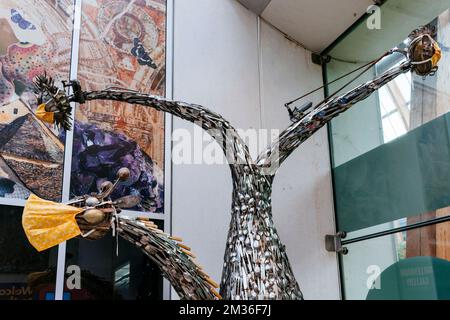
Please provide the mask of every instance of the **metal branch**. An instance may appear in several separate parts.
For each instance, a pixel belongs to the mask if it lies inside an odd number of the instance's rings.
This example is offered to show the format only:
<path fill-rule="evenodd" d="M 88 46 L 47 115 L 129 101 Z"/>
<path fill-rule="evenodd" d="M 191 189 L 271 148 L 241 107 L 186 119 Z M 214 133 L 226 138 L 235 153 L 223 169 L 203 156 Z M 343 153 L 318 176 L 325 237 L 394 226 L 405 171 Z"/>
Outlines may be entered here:
<path fill-rule="evenodd" d="M 359 86 L 340 96 L 336 97 L 322 105 L 314 109 L 307 115 L 298 121 L 294 123 L 281 133 L 278 139 L 263 153 L 257 158 L 257 166 L 271 168 L 269 174 L 274 175 L 279 167 L 289 155 L 313 134 L 334 118 L 347 110 L 355 104 L 365 99 L 381 87 L 394 79 L 401 74 L 408 72 L 412 69 L 412 65 L 408 60 L 397 67 L 391 69 L 381 75 L 373 80 Z"/>
<path fill-rule="evenodd" d="M 193 259 L 193 255 L 190 251 L 189 247 L 177 241 L 172 237 L 161 230 L 152 222 L 144 218 L 139 218 L 138 222 L 122 216 L 118 216 L 118 234 L 123 238 L 138 248 L 154 262 L 158 266 L 164 277 L 168 279 L 181 299 L 192 300 L 207 300 L 222 299 L 216 289 L 218 286 L 202 269 Z"/>
<path fill-rule="evenodd" d="M 441 57 L 441 50 L 438 44 L 433 38 L 435 32 L 428 26 L 423 26 L 413 31 L 409 36 L 409 42 L 408 47 L 404 50 L 393 48 L 376 60 L 374 61 L 373 65 L 388 55 L 397 52 L 405 55 L 406 61 L 398 66 L 391 69 L 374 79 L 338 97 L 334 97 L 337 93 L 352 82 L 348 83 L 323 101 L 306 115 L 295 122 L 280 134 L 279 138 L 264 152 L 260 155 L 256 161 L 257 165 L 263 168 L 270 168 L 266 173 L 273 176 L 278 168 L 290 154 L 314 133 L 334 118 L 355 104 L 365 99 L 381 87 L 394 79 L 401 74 L 411 71 L 421 76 L 425 77 L 434 74 L 438 69 L 437 64 Z"/>
<path fill-rule="evenodd" d="M 108 100 L 124 102 L 131 104 L 136 104 L 150 107 L 160 111 L 169 113 L 180 118 L 191 122 L 199 126 L 208 132 L 216 141 L 221 147 L 230 166 L 233 175 L 238 175 L 242 173 L 241 166 L 246 165 L 254 169 L 255 166 L 247 146 L 232 125 L 220 115 L 202 106 L 183 102 L 173 101 L 153 95 L 124 90 L 108 89 L 107 90 L 86 92 L 82 92 L 82 96 L 76 94 L 71 97 L 71 101 L 82 103 L 93 100 Z"/>

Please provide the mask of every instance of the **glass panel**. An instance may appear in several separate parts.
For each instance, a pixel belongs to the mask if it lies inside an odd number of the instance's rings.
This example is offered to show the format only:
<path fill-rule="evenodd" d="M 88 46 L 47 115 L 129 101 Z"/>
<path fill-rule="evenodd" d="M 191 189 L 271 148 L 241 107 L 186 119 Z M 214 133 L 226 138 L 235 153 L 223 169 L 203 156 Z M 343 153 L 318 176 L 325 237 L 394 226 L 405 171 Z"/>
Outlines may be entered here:
<path fill-rule="evenodd" d="M 333 120 L 330 126 L 337 222 L 339 230 L 350 232 L 348 238 L 353 238 L 449 215 L 450 195 L 450 105 L 448 80 L 450 76 L 450 9 L 450 1 L 434 1 L 432 6 L 429 2 L 417 0 L 388 0 L 381 7 L 381 29 L 369 29 L 364 21 L 328 52 L 332 59 L 326 67 L 328 81 L 332 80 L 378 57 L 394 46 L 404 49 L 406 36 L 417 27 L 428 24 L 437 28 L 435 38 L 443 48 L 443 55 L 436 76 L 424 78 L 406 73 L 382 88 L 366 100 L 353 106 L 350 110 Z M 450 293 L 450 257 L 449 238 L 450 224 L 446 223 L 348 245 L 349 254 L 341 258 L 345 298 L 350 299 L 450 299 Z M 404 57 L 400 55 L 393 55 L 380 62 L 362 78 L 351 85 L 347 90 L 399 64 Z M 330 93 L 343 84 L 344 79 L 328 88 Z"/>
<path fill-rule="evenodd" d="M 58 201 L 61 195 L 64 152 L 64 140 L 57 129 L 52 125 L 42 122 L 32 114 L 37 108 L 32 81 L 35 76 L 45 71 L 54 78 L 57 84 L 69 78 L 72 31 L 72 20 L 73 2 L 69 0 L 58 1 L 48 0 L 39 1 L 25 0 L 1 0 L 0 5 L 0 166 L 0 197 L 22 199 L 26 199 L 31 192 L 43 198 Z"/>
<path fill-rule="evenodd" d="M 147 107 L 109 101 L 92 101 L 77 107 L 75 117 L 71 178 L 71 197 L 97 192 L 104 180 L 114 181 L 119 168 L 126 167 L 132 172 L 129 181 L 120 183 L 112 195 L 112 200 L 129 194 L 141 196 L 142 202 L 131 210 L 164 213 L 164 183 L 165 121 L 164 114 Z M 78 78 L 84 90 L 101 90 L 112 87 L 149 93 L 161 96 L 165 96 L 166 44 L 166 1 L 96 0 L 82 2 L 81 35 L 79 46 Z M 67 275 L 65 294 L 66 299 L 162 299 L 162 276 L 153 263 L 136 248 L 122 239 L 118 239 L 119 256 L 116 256 L 116 240 L 109 235 L 95 242 L 76 239 L 69 241 L 67 247 L 66 262 L 67 268 L 80 268 L 81 274 L 80 288 L 73 287 L 71 274 Z"/>
<path fill-rule="evenodd" d="M 391 142 L 374 149 L 334 169 L 334 176 L 335 196 L 338 226 L 339 230 L 350 232 L 409 216 L 444 208 L 450 206 L 450 139 L 450 114 L 446 114 L 426 124 Z"/>
<path fill-rule="evenodd" d="M 362 23 L 327 53 L 333 58 L 326 66 L 327 77 L 329 81 L 334 79 L 378 57 L 386 51 L 395 46 L 404 47 L 404 40 L 412 30 L 431 21 L 437 26 L 438 33 L 436 37 L 444 50 L 443 58 L 439 64 L 440 69 L 435 77 L 428 77 L 425 81 L 420 77 L 407 74 L 399 77 L 374 95 L 352 107 L 353 108 L 332 121 L 331 129 L 331 135 L 333 147 L 333 161 L 335 168 L 375 148 L 400 136 L 405 133 L 446 113 L 450 110 L 447 81 L 449 74 L 447 67 L 450 61 L 450 56 L 446 54 L 450 37 L 449 13 L 450 1 L 438 1 L 431 6 L 422 1 L 416 0 L 390 0 L 381 6 L 381 30 L 368 30 L 366 23 Z M 366 81 L 396 65 L 401 61 L 401 55 L 394 55 L 377 64 L 376 68 L 349 86 L 346 90 Z M 330 94 L 342 86 L 349 79 L 343 79 L 328 87 Z M 385 117 L 396 110 L 398 114 L 383 121 Z"/>
<path fill-rule="evenodd" d="M 420 299 L 443 300 L 450 300 L 450 245 L 448 241 L 448 235 L 450 231 L 450 223 L 442 223 L 436 225 L 408 231 L 347 245 L 349 251 L 348 255 L 342 257 L 342 272 L 344 280 L 344 291 L 346 299 L 369 300 L 385 299 L 400 300 Z"/>
<path fill-rule="evenodd" d="M 435 36 L 444 51 L 437 74 L 426 79 L 409 73 L 400 76 L 383 87 L 369 98 L 355 105 L 347 112 L 333 120 L 330 127 L 332 150 L 337 221 L 340 230 L 350 232 L 440 209 L 450 206 L 449 186 L 447 182 L 450 177 L 450 141 L 448 124 L 450 105 L 448 81 L 450 65 L 450 56 L 446 44 L 450 38 L 450 1 L 443 1 L 428 7 L 421 1 L 392 0 L 385 3 L 381 8 L 382 29 L 378 30 L 369 30 L 364 22 L 359 26 L 328 53 L 334 58 L 327 66 L 327 79 L 331 80 L 375 58 L 383 52 L 393 47 L 405 47 L 405 38 L 411 30 L 428 23 L 437 28 Z M 404 58 L 399 53 L 381 61 L 367 74 L 346 89 L 347 90 L 398 65 Z M 409 18 L 399 23 L 398 14 L 406 14 Z M 339 87 L 345 79 L 329 88 L 330 92 Z M 398 18 L 387 21 L 394 13 Z M 414 25 L 413 21 L 422 23 Z"/>
<path fill-rule="evenodd" d="M 114 180 L 119 167 L 128 167 L 131 171 L 131 179 L 126 183 L 121 184 L 112 195 L 113 199 L 130 194 L 139 195 L 144 199 L 134 210 L 164 213 L 164 114 L 147 107 L 108 101 L 91 101 L 78 107 L 75 120 L 71 184 L 71 197 L 98 191 L 99 185 L 106 180 Z M 83 1 L 81 35 L 79 47 L 79 63 L 78 78 L 85 90 L 100 90 L 110 87 L 117 87 L 165 96 L 166 30 L 166 2 L 162 0 L 147 2 L 143 1 L 105 0 Z"/>
<path fill-rule="evenodd" d="M 116 255 L 116 239 L 108 234 L 105 238 L 94 241 L 90 241 L 82 239 L 75 239 L 68 241 L 66 259 L 66 278 L 64 299 L 71 300 L 112 300 L 162 300 L 163 294 L 163 282 L 161 273 L 155 264 L 137 248 L 121 238 L 118 238 L 118 255 Z M 163 221 L 152 221 L 163 229 Z M 77 276 L 81 273 L 81 278 L 78 283 Z"/>
<path fill-rule="evenodd" d="M 0 206 L 0 300 L 53 300 L 55 287 L 56 274 L 57 248 L 53 248 L 49 250 L 39 253 L 30 245 L 22 227 L 22 214 L 23 208 L 19 207 L 5 206 Z"/>
<path fill-rule="evenodd" d="M 120 183 L 112 195 L 112 200 L 129 194 L 141 196 L 142 202 L 132 210 L 164 213 L 164 114 L 147 107 L 109 101 L 92 101 L 77 107 L 75 118 L 71 179 L 71 197 L 97 192 L 104 180 L 114 181 L 119 168 L 126 167 L 131 170 L 131 178 L 125 183 Z M 166 42 L 166 1 L 96 0 L 98 1 L 82 1 L 81 36 L 79 47 L 78 77 L 84 90 L 100 90 L 113 87 L 165 96 Z M 65 286 L 65 298 L 74 300 L 85 299 L 162 299 L 162 276 L 153 263 L 138 249 L 119 237 L 118 242 L 119 255 L 116 257 L 116 240 L 109 235 L 95 242 L 78 239 L 70 240 L 67 246 L 66 263 L 68 270 L 81 271 L 81 283 L 76 287 L 76 281 L 69 272 Z M 162 228 L 162 221 L 156 221 Z"/>

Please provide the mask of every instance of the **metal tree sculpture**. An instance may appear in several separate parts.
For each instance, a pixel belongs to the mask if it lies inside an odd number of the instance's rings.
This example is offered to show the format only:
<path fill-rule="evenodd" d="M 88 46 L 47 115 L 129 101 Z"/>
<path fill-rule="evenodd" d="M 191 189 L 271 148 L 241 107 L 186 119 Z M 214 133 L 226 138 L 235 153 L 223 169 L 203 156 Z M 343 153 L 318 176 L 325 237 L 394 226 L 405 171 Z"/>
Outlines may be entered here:
<path fill-rule="evenodd" d="M 437 69 L 436 64 L 440 56 L 440 51 L 435 41 L 430 37 L 428 28 L 423 28 L 411 34 L 411 41 L 407 50 L 392 49 L 378 59 L 368 64 L 366 71 L 384 57 L 394 53 L 403 53 L 406 59 L 403 63 L 368 82 L 340 96 L 331 96 L 315 106 L 296 114 L 295 120 L 266 151 L 261 154 L 255 162 L 251 157 L 248 148 L 232 125 L 220 115 L 199 105 L 173 101 L 147 94 L 119 89 L 110 89 L 86 92 L 82 91 L 78 82 L 73 81 L 69 84 L 73 87 L 74 94 L 67 97 L 67 101 L 81 103 L 94 100 L 111 100 L 147 106 L 197 124 L 207 131 L 221 132 L 212 136 L 220 145 L 229 163 L 233 184 L 231 221 L 226 246 L 220 293 L 224 299 L 302 299 L 303 295 L 295 278 L 284 247 L 273 224 L 271 198 L 272 186 L 277 169 L 297 147 L 332 119 L 358 102 L 365 99 L 375 91 L 401 74 L 412 71 L 424 76 L 434 73 Z M 56 116 L 68 107 L 63 107 L 55 100 L 64 101 L 61 97 L 55 99 L 43 97 L 46 102 L 45 111 L 56 112 L 55 116 L 63 125 L 68 114 Z M 48 96 L 49 90 L 44 90 L 43 95 Z"/>

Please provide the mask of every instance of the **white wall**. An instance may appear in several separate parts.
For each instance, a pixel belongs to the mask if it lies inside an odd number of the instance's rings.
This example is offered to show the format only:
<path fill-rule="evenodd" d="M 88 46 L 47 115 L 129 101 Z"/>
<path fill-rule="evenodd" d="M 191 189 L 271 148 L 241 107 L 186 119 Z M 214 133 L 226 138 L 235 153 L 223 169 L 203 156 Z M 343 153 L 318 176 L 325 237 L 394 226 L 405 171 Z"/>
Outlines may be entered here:
<path fill-rule="evenodd" d="M 321 84 L 321 68 L 311 63 L 310 53 L 284 38 L 282 34 L 263 23 L 258 33 L 258 18 L 234 0 L 174 0 L 174 98 L 203 105 L 222 114 L 237 128 L 274 128 L 283 129 L 290 123 L 283 104 L 290 99 Z M 280 170 L 274 186 L 273 202 L 275 222 L 281 238 L 286 246 L 292 266 L 306 299 L 339 299 L 338 271 L 335 255 L 326 252 L 324 248 L 324 235 L 334 232 L 331 183 L 326 129 L 322 129 L 291 156 Z M 172 175 L 173 180 L 172 227 L 173 234 L 181 236 L 197 255 L 198 261 L 216 281 L 220 281 L 225 243 L 230 218 L 231 196 L 231 178 L 227 165 L 174 165 Z M 174 129 L 185 128 L 193 132 L 193 125 L 178 119 L 174 119 Z"/>
<path fill-rule="evenodd" d="M 286 161 L 276 175 L 272 199 L 274 220 L 281 237 L 287 248 L 288 255 L 298 281 L 306 299 L 336 299 L 340 297 L 336 254 L 328 253 L 324 248 L 324 235 L 335 233 L 328 140 L 326 128 L 322 128 L 313 137 L 298 148 Z M 312 90 L 322 85 L 321 67 L 311 62 L 311 53 L 294 44 L 270 26 L 262 23 L 261 29 L 262 83 L 261 91 L 263 111 L 264 128 L 285 129 L 290 123 L 287 113 L 283 108 L 283 104 L 302 93 Z M 323 97 L 323 92 L 309 98 L 316 103 Z"/>

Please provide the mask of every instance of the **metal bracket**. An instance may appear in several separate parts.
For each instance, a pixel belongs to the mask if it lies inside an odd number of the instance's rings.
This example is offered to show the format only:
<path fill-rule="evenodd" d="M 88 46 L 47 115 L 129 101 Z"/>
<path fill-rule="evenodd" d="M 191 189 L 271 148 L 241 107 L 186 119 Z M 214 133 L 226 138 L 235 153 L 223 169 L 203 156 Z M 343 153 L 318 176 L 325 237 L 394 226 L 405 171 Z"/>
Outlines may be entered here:
<path fill-rule="evenodd" d="M 343 240 L 347 236 L 346 232 L 340 231 L 342 232 L 339 232 L 335 235 L 326 235 L 325 238 L 325 247 L 328 252 L 335 252 L 344 255 L 348 254 L 348 250 L 347 248 L 342 246 L 342 238 Z"/>

